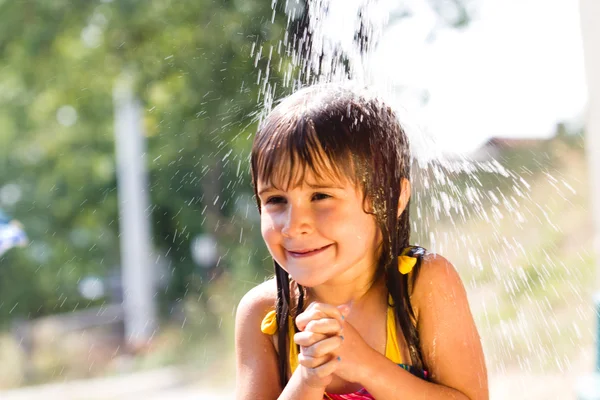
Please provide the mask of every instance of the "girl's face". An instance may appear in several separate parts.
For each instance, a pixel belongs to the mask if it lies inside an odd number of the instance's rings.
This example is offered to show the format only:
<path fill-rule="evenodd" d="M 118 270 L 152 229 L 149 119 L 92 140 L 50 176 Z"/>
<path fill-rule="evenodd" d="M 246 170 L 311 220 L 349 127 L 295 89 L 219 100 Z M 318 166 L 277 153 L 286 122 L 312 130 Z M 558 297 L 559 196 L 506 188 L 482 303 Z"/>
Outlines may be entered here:
<path fill-rule="evenodd" d="M 257 186 L 261 207 L 261 233 L 272 256 L 291 276 L 298 283 L 306 287 L 313 287 L 326 283 L 343 282 L 354 279 L 368 272 L 374 272 L 376 267 L 377 249 L 381 240 L 374 216 L 364 212 L 362 191 L 351 182 L 345 179 L 318 178 L 311 171 L 307 170 L 301 185 L 283 190 L 258 179 Z"/>

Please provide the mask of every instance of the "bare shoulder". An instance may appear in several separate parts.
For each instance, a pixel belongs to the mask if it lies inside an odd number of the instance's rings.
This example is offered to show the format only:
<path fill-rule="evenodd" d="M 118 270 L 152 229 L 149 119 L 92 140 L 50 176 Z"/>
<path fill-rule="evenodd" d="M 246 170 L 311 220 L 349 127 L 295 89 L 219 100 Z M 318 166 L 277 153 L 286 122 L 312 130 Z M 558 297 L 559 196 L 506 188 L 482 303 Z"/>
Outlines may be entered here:
<path fill-rule="evenodd" d="M 281 392 L 281 386 L 273 382 L 279 382 L 279 376 L 277 364 L 277 354 L 271 336 L 264 334 L 261 330 L 261 322 L 268 312 L 274 309 L 276 297 L 276 288 L 274 279 L 263 283 L 250 290 L 241 300 L 237 309 L 235 327 L 236 381 L 236 399 L 276 399 Z"/>
<path fill-rule="evenodd" d="M 438 254 L 432 253 L 428 253 L 423 257 L 422 264 L 415 281 L 411 298 L 413 305 L 417 310 L 434 294 L 442 295 L 445 297 L 453 294 L 464 293 L 464 287 L 461 279 L 456 269 L 452 263 L 444 257 Z"/>
<path fill-rule="evenodd" d="M 276 284 L 274 279 L 270 279 L 260 284 L 253 288 L 244 295 L 239 304 L 237 309 L 236 320 L 250 318 L 254 316 L 262 318 L 270 311 L 273 310 L 276 300 Z"/>
<path fill-rule="evenodd" d="M 466 291 L 455 267 L 445 258 L 436 254 L 430 254 L 425 256 L 414 286 L 412 298 L 417 316 L 417 326 L 424 360 L 434 382 L 456 389 L 471 399 L 488 399 L 488 391 L 487 372 L 480 337 L 469 306 Z"/>
<path fill-rule="evenodd" d="M 422 326 L 428 322 L 440 320 L 436 316 L 443 309 L 449 306 L 459 307 L 462 311 L 461 316 L 472 321 L 472 318 L 465 288 L 458 272 L 454 265 L 444 257 L 438 254 L 432 253 L 427 253 L 423 258 L 421 267 L 414 283 L 411 301 L 417 320 L 417 325 Z"/>
<path fill-rule="evenodd" d="M 262 333 L 261 326 L 263 320 L 267 314 L 275 308 L 276 298 L 276 284 L 273 278 L 260 284 L 253 288 L 244 295 L 237 308 L 235 325 L 236 337 L 236 352 L 238 349 L 238 343 L 241 347 L 244 342 L 238 342 L 238 338 L 247 340 L 250 337 L 266 337 L 272 344 L 273 342 L 271 337 Z"/>

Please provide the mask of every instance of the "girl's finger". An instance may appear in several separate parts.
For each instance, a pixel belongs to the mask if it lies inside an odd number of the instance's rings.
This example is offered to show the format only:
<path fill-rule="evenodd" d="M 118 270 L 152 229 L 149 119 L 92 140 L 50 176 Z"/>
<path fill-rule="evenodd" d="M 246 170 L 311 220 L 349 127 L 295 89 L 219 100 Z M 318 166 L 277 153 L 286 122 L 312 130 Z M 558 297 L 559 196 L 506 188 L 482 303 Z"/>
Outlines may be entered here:
<path fill-rule="evenodd" d="M 310 376 L 321 379 L 326 377 L 334 373 L 338 369 L 340 359 L 336 356 L 326 362 L 314 368 L 306 367 L 306 373 Z"/>
<path fill-rule="evenodd" d="M 304 329 L 304 331 L 328 335 L 337 335 L 341 333 L 343 326 L 338 320 L 329 318 L 324 318 L 322 319 L 312 320 L 308 323 Z"/>
<path fill-rule="evenodd" d="M 342 323 L 345 317 L 342 313 L 342 311 L 337 307 L 322 303 L 311 303 L 304 312 L 299 315 L 296 319 L 296 324 L 300 330 L 304 330 L 307 324 L 312 320 L 326 318 L 330 318 L 335 319 Z"/>
<path fill-rule="evenodd" d="M 324 357 L 333 353 L 341 346 L 343 340 L 341 336 L 333 336 L 318 342 L 310 346 L 306 347 L 301 347 L 301 352 L 304 356 L 308 356 L 317 358 Z"/>
<path fill-rule="evenodd" d="M 307 347 L 327 338 L 328 336 L 324 334 L 311 332 L 312 331 L 302 331 L 304 332 L 299 332 L 294 335 L 294 339 L 295 343 L 301 346 Z"/>
<path fill-rule="evenodd" d="M 328 362 L 332 357 L 332 355 L 329 355 L 321 357 L 315 357 L 307 355 L 302 353 L 298 354 L 298 363 L 308 368 L 316 368 Z"/>

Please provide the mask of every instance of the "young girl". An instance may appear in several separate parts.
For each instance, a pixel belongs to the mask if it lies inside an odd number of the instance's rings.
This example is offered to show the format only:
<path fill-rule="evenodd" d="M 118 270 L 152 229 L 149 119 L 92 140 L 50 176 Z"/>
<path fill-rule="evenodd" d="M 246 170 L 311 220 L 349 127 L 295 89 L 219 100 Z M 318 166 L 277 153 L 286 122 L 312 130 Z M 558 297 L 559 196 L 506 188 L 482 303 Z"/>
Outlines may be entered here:
<path fill-rule="evenodd" d="M 246 294 L 239 305 L 236 323 L 237 399 L 315 399 L 488 399 L 488 389 L 486 369 L 480 341 L 460 278 L 452 265 L 441 256 L 427 253 L 423 248 L 409 245 L 410 154 L 407 138 L 390 108 L 365 92 L 332 85 L 303 88 L 278 105 L 260 126 L 253 145 L 251 157 L 252 178 L 261 219 L 261 233 L 274 261 L 275 278 L 256 287 Z"/>

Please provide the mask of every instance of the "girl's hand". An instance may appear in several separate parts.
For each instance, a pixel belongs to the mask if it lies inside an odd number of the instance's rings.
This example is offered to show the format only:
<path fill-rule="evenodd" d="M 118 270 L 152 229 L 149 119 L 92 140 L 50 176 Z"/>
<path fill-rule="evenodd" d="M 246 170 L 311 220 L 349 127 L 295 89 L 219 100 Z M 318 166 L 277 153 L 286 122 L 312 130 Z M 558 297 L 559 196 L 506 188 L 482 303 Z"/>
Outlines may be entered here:
<path fill-rule="evenodd" d="M 342 334 L 344 325 L 344 319 L 350 309 L 346 306 L 337 307 L 320 303 L 312 303 L 305 311 L 296 318 L 296 323 L 301 332 L 295 333 L 294 340 L 300 347 L 299 361 L 303 380 L 309 386 L 323 389 L 330 383 L 339 364 L 338 352 L 343 340 Z"/>
<path fill-rule="evenodd" d="M 335 371 L 335 375 L 346 381 L 356 383 L 364 383 L 367 373 L 366 373 L 369 362 L 375 359 L 374 354 L 378 354 L 375 350 L 366 343 L 358 331 L 347 321 L 344 321 L 342 336 L 343 336 L 342 345 L 335 351 L 339 358 L 339 362 Z"/>

